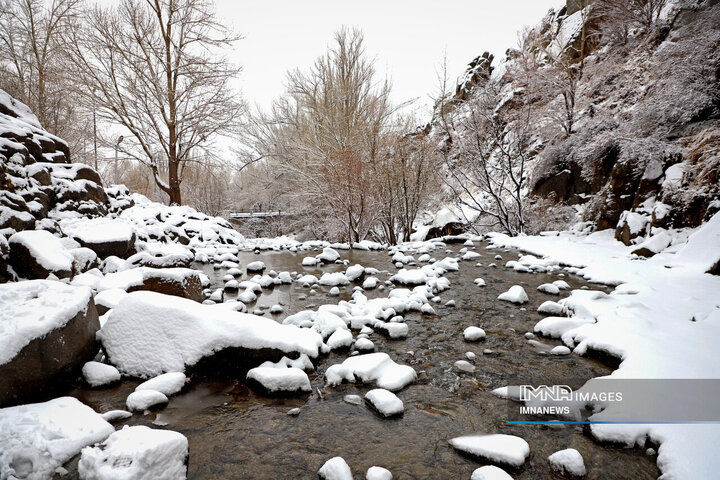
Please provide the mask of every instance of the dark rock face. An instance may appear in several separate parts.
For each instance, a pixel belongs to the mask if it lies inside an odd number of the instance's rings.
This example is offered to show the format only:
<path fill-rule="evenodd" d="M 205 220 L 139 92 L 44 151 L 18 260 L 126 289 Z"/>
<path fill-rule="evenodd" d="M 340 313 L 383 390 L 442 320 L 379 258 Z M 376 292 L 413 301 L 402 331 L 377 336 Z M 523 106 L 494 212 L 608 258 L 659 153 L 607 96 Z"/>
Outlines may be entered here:
<path fill-rule="evenodd" d="M 49 396 L 53 390 L 77 375 L 84 363 L 92 359 L 98 351 L 95 335 L 100 327 L 94 302 L 90 299 L 87 309 L 78 313 L 62 327 L 52 331 L 44 337 L 35 339 L 22 349 L 19 354 L 9 362 L 0 366 L 0 408 Z"/>
<path fill-rule="evenodd" d="M 83 246 L 92 250 L 101 258 L 105 258 L 109 256 L 115 256 L 124 258 L 134 250 L 136 239 L 135 233 L 133 233 L 130 238 L 122 240 L 101 242 L 99 243 L 90 242 L 80 237 L 74 237 L 72 238 Z"/>
<path fill-rule="evenodd" d="M 128 292 L 145 290 L 170 295 L 187 298 L 201 303 L 204 298 L 202 291 L 202 283 L 198 272 L 194 274 L 185 276 L 180 280 L 176 280 L 164 275 L 161 269 L 157 269 L 157 272 L 153 272 L 153 269 L 147 269 L 144 278 L 143 284 L 129 288 Z"/>

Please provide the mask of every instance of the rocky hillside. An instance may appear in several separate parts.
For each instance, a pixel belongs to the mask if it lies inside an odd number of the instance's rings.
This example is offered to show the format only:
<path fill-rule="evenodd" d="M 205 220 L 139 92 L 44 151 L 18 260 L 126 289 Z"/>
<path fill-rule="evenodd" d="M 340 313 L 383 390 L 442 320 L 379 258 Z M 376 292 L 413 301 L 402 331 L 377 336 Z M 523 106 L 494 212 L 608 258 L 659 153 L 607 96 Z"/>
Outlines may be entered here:
<path fill-rule="evenodd" d="M 522 48 L 508 50 L 506 59 L 492 66 L 492 56 L 484 54 L 471 63 L 452 100 L 443 106 L 451 117 L 461 118 L 474 108 L 471 101 L 492 83 L 500 92 L 495 111 L 519 109 L 519 105 L 531 105 L 533 115 L 524 193 L 528 203 L 551 203 L 556 211 L 579 211 L 580 219 L 599 229 L 617 228 L 617 238 L 628 244 L 633 240 L 677 228 L 698 226 L 720 209 L 720 2 L 709 0 L 677 0 L 666 4 L 651 26 L 641 26 L 629 18 L 612 18 L 595 2 L 585 9 L 550 11 L 536 27 L 526 33 Z M 571 123 L 562 118 L 564 131 L 555 120 L 567 114 L 568 95 L 572 95 Z M 436 135 L 443 137 L 438 110 L 432 125 Z M 534 62 L 534 71 L 528 72 L 528 58 Z"/>

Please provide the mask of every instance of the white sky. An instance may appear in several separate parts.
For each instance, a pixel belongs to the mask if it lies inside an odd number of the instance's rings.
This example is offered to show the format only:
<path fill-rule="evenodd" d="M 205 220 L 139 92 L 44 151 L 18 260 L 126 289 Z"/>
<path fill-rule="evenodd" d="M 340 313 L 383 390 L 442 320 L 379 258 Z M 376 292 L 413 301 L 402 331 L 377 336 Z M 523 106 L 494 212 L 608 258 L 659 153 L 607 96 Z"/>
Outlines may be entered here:
<path fill-rule="evenodd" d="M 376 58 L 376 66 L 381 79 L 387 73 L 392 80 L 394 102 L 401 102 L 417 98 L 416 107 L 426 113 L 430 111 L 428 95 L 437 90 L 437 73 L 447 51 L 448 75 L 453 81 L 462 74 L 470 61 L 487 50 L 494 54 L 497 62 L 504 57 L 505 49 L 517 46 L 517 33 L 524 25 L 535 25 L 551 7 L 559 8 L 564 0 L 357 0 L 352 2 L 348 0 L 215 0 L 218 17 L 246 38 L 237 43 L 235 52 L 229 58 L 242 66 L 240 87 L 246 101 L 266 109 L 272 100 L 283 93 L 286 72 L 297 67 L 304 69 L 309 68 L 317 57 L 323 54 L 332 42 L 334 32 L 344 25 L 361 27 L 365 36 L 366 53 Z"/>

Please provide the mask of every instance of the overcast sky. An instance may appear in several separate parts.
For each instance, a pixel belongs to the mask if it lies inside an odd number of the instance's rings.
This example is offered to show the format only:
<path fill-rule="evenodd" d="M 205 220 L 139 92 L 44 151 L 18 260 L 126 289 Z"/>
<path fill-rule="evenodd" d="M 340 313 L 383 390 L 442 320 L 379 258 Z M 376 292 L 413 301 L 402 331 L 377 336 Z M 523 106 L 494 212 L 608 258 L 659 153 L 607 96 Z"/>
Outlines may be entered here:
<path fill-rule="evenodd" d="M 378 72 L 382 75 L 388 74 L 392 78 L 394 101 L 401 102 L 418 98 L 417 104 L 420 109 L 428 109 L 428 95 L 437 89 L 437 72 L 446 51 L 449 77 L 453 80 L 462 74 L 468 62 L 486 50 L 496 55 L 496 61 L 503 57 L 506 49 L 517 45 L 517 33 L 523 26 L 536 24 L 549 9 L 563 5 L 563 0 L 355 0 L 215 0 L 219 18 L 246 38 L 238 42 L 231 59 L 243 67 L 240 84 L 245 99 L 266 109 L 272 100 L 284 92 L 285 72 L 294 68 L 308 69 L 317 57 L 323 54 L 331 43 L 334 32 L 344 25 L 361 27 L 365 35 L 366 52 L 376 58 Z"/>

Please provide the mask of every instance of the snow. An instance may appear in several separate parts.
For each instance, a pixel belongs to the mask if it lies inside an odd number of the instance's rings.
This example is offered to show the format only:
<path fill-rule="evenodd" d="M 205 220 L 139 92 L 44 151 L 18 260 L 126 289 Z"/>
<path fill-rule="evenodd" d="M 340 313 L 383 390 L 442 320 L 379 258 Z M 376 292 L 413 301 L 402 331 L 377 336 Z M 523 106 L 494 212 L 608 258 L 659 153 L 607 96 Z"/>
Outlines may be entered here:
<path fill-rule="evenodd" d="M 527 303 L 528 301 L 528 297 L 525 291 L 522 287 L 518 285 L 514 285 L 507 291 L 498 296 L 498 299 L 504 301 L 520 304 Z"/>
<path fill-rule="evenodd" d="M 558 345 L 560 346 L 553 347 L 550 352 L 553 355 L 561 356 L 565 355 L 569 355 L 572 351 L 567 347 L 563 345 Z"/>
<path fill-rule="evenodd" d="M 475 342 L 485 338 L 486 334 L 482 328 L 474 326 L 469 326 L 464 330 L 463 334 L 465 341 L 471 342 Z"/>
<path fill-rule="evenodd" d="M 392 480 L 393 477 L 391 472 L 385 468 L 376 466 L 371 466 L 368 470 L 366 474 L 366 480 Z"/>
<path fill-rule="evenodd" d="M 44 230 L 25 230 L 14 234 L 7 240 L 10 245 L 16 244 L 24 246 L 39 265 L 49 272 L 68 272 L 68 277 L 72 269 L 74 257 L 64 246 L 59 238 Z"/>
<path fill-rule="evenodd" d="M 186 366 L 194 365 L 202 358 L 228 347 L 238 347 L 250 349 L 272 348 L 288 353 L 304 353 L 314 358 L 318 356 L 322 338 L 315 332 L 290 325 L 281 325 L 272 320 L 253 315 L 230 311 L 217 316 L 217 309 L 178 297 L 151 292 L 140 291 L 131 293 L 114 308 L 98 335 L 111 362 L 124 374 L 147 378 L 166 372 L 184 372 Z"/>
<path fill-rule="evenodd" d="M 559 287 L 551 283 L 546 283 L 539 286 L 538 286 L 537 290 L 542 292 L 545 293 L 553 295 L 558 295 L 560 290 Z"/>
<path fill-rule="evenodd" d="M 365 268 L 361 265 L 357 264 L 347 268 L 345 275 L 350 282 L 353 282 L 360 279 L 365 273 Z"/>
<path fill-rule="evenodd" d="M 120 373 L 116 368 L 111 365 L 104 364 L 99 362 L 92 361 L 85 364 L 82 369 L 83 376 L 86 382 L 92 387 L 96 387 L 119 381 L 121 377 Z"/>
<path fill-rule="evenodd" d="M 563 305 L 553 301 L 545 301 L 539 306 L 537 310 L 539 313 L 558 316 L 564 313 L 564 309 Z"/>
<path fill-rule="evenodd" d="M 318 474 L 323 480 L 353 480 L 352 473 L 349 467 L 343 458 L 338 456 L 330 459 L 324 463 L 322 467 L 319 469 Z"/>
<path fill-rule="evenodd" d="M 404 403 L 393 393 L 383 388 L 371 389 L 366 393 L 365 400 L 380 414 L 385 417 L 390 417 L 400 415 L 404 412 Z"/>
<path fill-rule="evenodd" d="M 461 259 L 467 261 L 469 261 L 474 260 L 482 256 L 479 253 L 471 251 L 467 251 L 469 252 L 464 253 Z"/>
<path fill-rule="evenodd" d="M 113 410 L 105 412 L 101 415 L 103 419 L 109 422 L 113 422 L 123 420 L 132 417 L 132 413 L 128 411 L 124 410 Z"/>
<path fill-rule="evenodd" d="M 187 379 L 184 373 L 180 372 L 169 372 L 147 380 L 136 387 L 135 391 L 150 390 L 154 390 L 162 393 L 167 396 L 171 396 L 181 391 L 185 384 Z"/>
<path fill-rule="evenodd" d="M 56 469 L 80 452 L 83 447 L 101 442 L 114 432 L 114 427 L 89 407 L 72 397 L 62 397 L 45 402 L 0 409 L 0 475 L 4 478 L 23 478 L 29 480 L 42 480 L 51 478 Z"/>
<path fill-rule="evenodd" d="M 453 438 L 449 442 L 453 448 L 485 460 L 514 467 L 518 467 L 522 466 L 530 451 L 528 443 L 523 439 L 517 436 L 502 434 L 491 434 L 487 435 L 471 435 Z"/>
<path fill-rule="evenodd" d="M 477 286 L 482 287 L 486 286 L 486 283 L 484 279 L 480 278 L 476 278 L 474 281 L 474 282 Z"/>
<path fill-rule="evenodd" d="M 378 387 L 393 391 L 398 391 L 415 381 L 417 375 L 412 367 L 397 364 L 385 353 L 371 353 L 347 358 L 343 363 L 330 366 L 325 373 L 326 383 L 329 387 L 341 384 L 344 380 L 354 384 L 356 378 L 365 383 L 375 383 Z"/>
<path fill-rule="evenodd" d="M 304 257 L 301 263 L 302 266 L 314 266 L 319 262 L 317 258 L 313 257 Z"/>
<path fill-rule="evenodd" d="M 506 472 L 500 468 L 492 465 L 487 465 L 474 470 L 470 480 L 512 480 L 512 477 Z"/>
<path fill-rule="evenodd" d="M 133 392 L 127 397 L 126 404 L 130 411 L 142 411 L 158 405 L 168 403 L 168 399 L 167 396 L 160 392 L 148 389 L 145 389 Z"/>
<path fill-rule="evenodd" d="M 307 375 L 302 369 L 296 367 L 280 368 L 273 366 L 261 366 L 249 370 L 247 374 L 247 379 L 256 381 L 265 388 L 268 392 L 295 392 L 299 391 L 308 392 L 312 390 L 311 384 Z"/>
<path fill-rule="evenodd" d="M 71 286 L 57 281 L 45 280 L 30 280 L 17 282 L 0 284 L 0 354 L 0 365 L 7 363 L 34 339 L 42 337 L 54 330 L 62 327 L 79 313 L 86 311 L 91 297 L 90 288 Z"/>
<path fill-rule="evenodd" d="M 402 269 L 390 278 L 390 281 L 400 283 L 406 285 L 421 285 L 426 283 L 427 277 L 424 270 L 420 269 Z"/>
<path fill-rule="evenodd" d="M 261 272 L 265 270 L 265 264 L 261 261 L 257 261 L 247 264 L 246 269 L 249 272 Z"/>
<path fill-rule="evenodd" d="M 112 434 L 100 446 L 84 448 L 77 468 L 81 479 L 94 480 L 168 480 L 185 479 L 187 473 L 186 460 L 188 456 L 188 439 L 180 433 L 168 430 L 152 429 L 145 426 L 125 426 L 124 428 Z"/>
<path fill-rule="evenodd" d="M 619 357 L 621 363 L 609 378 L 720 378 L 720 365 L 706 359 L 715 358 L 720 338 L 717 322 L 720 299 L 720 277 L 705 273 L 718 249 L 716 237 L 720 216 L 716 215 L 685 239 L 682 232 L 676 233 L 674 245 L 647 259 L 639 259 L 631 254 L 636 246 L 627 246 L 615 240 L 611 230 L 582 235 L 562 233 L 554 237 L 509 237 L 495 233 L 491 238 L 496 246 L 513 247 L 569 265 L 567 269 L 591 281 L 615 286 L 615 292 L 590 297 L 585 290 L 575 290 L 563 304 L 573 307 L 572 318 L 548 317 L 535 326 L 535 332 L 561 337 L 563 343 L 581 355 L 593 350 Z M 720 468 L 715 446 L 720 443 L 720 428 L 716 425 L 684 424 L 591 425 L 590 434 L 598 440 L 632 445 L 643 444 L 647 438 L 660 444 L 657 461 L 664 478 L 712 478 Z M 702 409 L 700 403 L 707 400 L 684 396 L 682 400 L 686 407 Z M 614 411 L 612 404 L 602 413 L 596 414 L 598 420 Z"/>
<path fill-rule="evenodd" d="M 553 470 L 561 474 L 568 474 L 572 476 L 583 476 L 587 474 L 582 455 L 575 449 L 570 448 L 553 453 L 547 458 Z"/>

